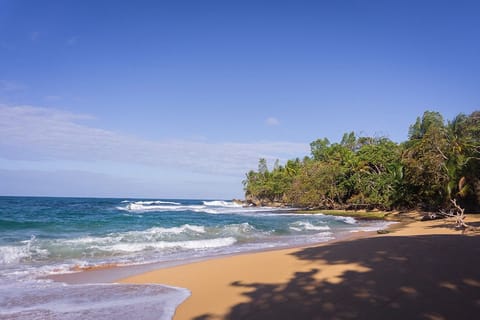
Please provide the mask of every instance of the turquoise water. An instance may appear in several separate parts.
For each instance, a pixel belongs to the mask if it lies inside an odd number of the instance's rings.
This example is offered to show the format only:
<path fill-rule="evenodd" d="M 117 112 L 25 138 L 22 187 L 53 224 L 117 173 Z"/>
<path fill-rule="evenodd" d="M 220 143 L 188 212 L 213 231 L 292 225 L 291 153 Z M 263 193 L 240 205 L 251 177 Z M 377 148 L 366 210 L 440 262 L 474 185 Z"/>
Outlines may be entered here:
<path fill-rule="evenodd" d="M 322 215 L 297 215 L 283 209 L 243 207 L 230 201 L 212 200 L 67 198 L 21 197 L 0 197 L 0 319 L 29 319 L 33 318 L 72 319 L 88 316 L 109 319 L 128 319 L 127 312 L 116 314 L 119 304 L 130 305 L 124 301 L 135 301 L 130 296 L 135 290 L 136 306 L 143 306 L 153 315 L 145 314 L 145 319 L 169 319 L 177 305 L 189 295 L 185 290 L 160 286 L 137 286 L 133 289 L 125 286 L 115 285 L 66 286 L 39 279 L 45 275 L 69 272 L 76 266 L 96 266 L 109 263 L 129 265 L 155 262 L 182 261 L 219 255 L 328 241 L 349 232 L 385 228 L 385 222 L 361 222 L 352 218 L 334 217 Z M 93 290 L 104 299 L 95 298 L 97 307 L 93 307 L 89 292 Z M 36 295 L 35 303 L 26 303 L 24 298 L 27 293 Z"/>

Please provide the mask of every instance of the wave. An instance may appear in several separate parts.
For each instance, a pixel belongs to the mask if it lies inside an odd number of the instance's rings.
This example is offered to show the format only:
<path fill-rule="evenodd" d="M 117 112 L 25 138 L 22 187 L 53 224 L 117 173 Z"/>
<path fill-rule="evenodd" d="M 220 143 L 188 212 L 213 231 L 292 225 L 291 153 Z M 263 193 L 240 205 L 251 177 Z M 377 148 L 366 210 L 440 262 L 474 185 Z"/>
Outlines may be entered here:
<path fill-rule="evenodd" d="M 0 246 L 0 265 L 6 265 L 19 263 L 21 261 L 31 259 L 34 257 L 46 256 L 49 252 L 47 250 L 40 248 L 35 244 L 36 240 L 35 236 L 32 236 L 30 240 L 20 241 L 21 245 L 4 246 Z"/>
<path fill-rule="evenodd" d="M 217 248 L 221 247 L 230 246 L 237 242 L 236 238 L 230 237 L 226 238 L 207 239 L 201 240 L 179 241 L 173 242 L 163 241 L 151 243 L 152 242 L 136 243 L 119 243 L 114 245 L 108 246 L 103 247 L 102 250 L 112 251 L 117 252 L 130 252 L 130 253 L 143 251 L 147 250 L 162 249 L 184 249 L 197 250 L 202 249 Z"/>
<path fill-rule="evenodd" d="M 359 228 L 354 230 L 350 230 L 350 233 L 363 232 L 371 232 L 380 230 L 388 228 L 391 225 L 396 223 L 398 222 L 390 222 L 392 221 L 384 222 L 382 221 L 369 226 Z"/>
<path fill-rule="evenodd" d="M 264 239 L 264 238 L 272 235 L 275 230 L 263 230 L 255 228 L 256 227 L 246 222 L 244 223 L 232 224 L 225 226 L 216 232 L 221 236 L 231 237 L 235 237 L 239 242 L 243 243 L 248 242 L 252 239 L 255 240 Z"/>
<path fill-rule="evenodd" d="M 154 200 L 150 201 L 140 201 L 126 202 L 122 201 L 125 205 L 116 207 L 118 210 L 127 211 L 131 213 L 160 212 L 176 212 L 189 211 L 198 213 L 217 214 L 245 214 L 245 215 L 261 213 L 268 214 L 278 214 L 279 212 L 292 209 L 286 208 L 260 207 L 250 207 L 231 201 L 218 200 L 204 201 L 194 204 L 187 204 L 179 202 L 175 202 L 158 200 Z"/>
<path fill-rule="evenodd" d="M 168 228 L 160 227 L 155 227 L 139 231 L 130 231 L 118 233 L 111 233 L 101 237 L 94 237 L 90 236 L 72 239 L 58 240 L 52 243 L 61 246 L 67 244 L 70 248 L 80 247 L 86 245 L 94 245 L 98 250 L 103 246 L 121 242 L 126 243 L 134 243 L 150 241 L 152 242 L 157 241 L 171 240 L 172 236 L 179 236 L 185 238 L 194 237 L 195 235 L 204 234 L 206 231 L 204 226 L 199 226 L 186 224 L 179 227 L 172 227 Z"/>
<path fill-rule="evenodd" d="M 131 211 L 135 212 L 158 211 L 185 211 L 192 210 L 190 211 L 200 210 L 206 208 L 205 206 L 201 205 L 190 205 L 172 204 L 174 203 L 168 204 L 157 204 L 153 203 L 149 204 L 137 202 L 129 203 L 124 207 L 117 207 L 117 209 Z"/>
<path fill-rule="evenodd" d="M 162 201 L 159 200 L 155 201 L 143 201 L 125 202 L 125 206 L 118 206 L 117 209 L 134 213 L 155 212 L 168 212 L 190 211 L 199 213 L 218 214 L 246 214 L 260 212 L 267 212 L 275 210 L 274 208 L 266 207 L 244 207 L 243 205 L 230 201 L 216 200 L 208 201 L 204 201 L 200 204 L 183 204 L 178 202 Z"/>
<path fill-rule="evenodd" d="M 356 224 L 357 222 L 357 220 L 356 219 L 352 217 L 347 217 L 337 216 L 336 215 L 335 220 L 341 221 L 348 224 Z"/>
<path fill-rule="evenodd" d="M 87 257 L 99 259 L 109 259 L 127 253 L 140 253 L 144 251 L 159 251 L 166 250 L 163 254 L 170 254 L 179 250 L 193 250 L 215 248 L 230 246 L 241 240 L 258 236 L 262 233 L 247 223 L 234 224 L 218 227 L 210 227 L 188 224 L 170 227 L 154 227 L 144 230 L 111 233 L 101 236 L 86 236 L 70 239 L 32 239 L 24 242 L 19 246 L 6 246 L 0 247 L 0 265 L 15 264 L 24 261 L 30 261 L 66 259 L 83 259 Z"/>
<path fill-rule="evenodd" d="M 313 237 L 316 241 L 323 242 L 335 239 L 332 232 L 327 231 L 325 232 L 316 233 Z"/>
<path fill-rule="evenodd" d="M 205 227 L 203 226 L 199 226 L 186 224 L 179 227 L 175 227 L 167 228 L 158 227 L 150 229 L 153 232 L 158 233 L 175 234 L 179 234 L 190 231 L 192 232 L 199 233 L 205 233 Z"/>
<path fill-rule="evenodd" d="M 0 246 L 0 265 L 5 265 L 17 263 L 21 261 L 21 260 L 30 256 L 29 248 L 26 246 Z"/>
<path fill-rule="evenodd" d="M 234 224 L 226 225 L 224 228 L 225 231 L 237 234 L 251 233 L 257 231 L 255 227 L 251 225 L 247 222 L 239 224 Z"/>
<path fill-rule="evenodd" d="M 177 205 L 181 205 L 181 204 L 177 202 L 165 201 L 157 200 L 153 200 L 155 201 L 137 201 L 133 203 L 144 205 L 151 205 L 164 204 Z"/>
<path fill-rule="evenodd" d="M 298 221 L 291 224 L 290 223 L 289 229 L 299 232 L 304 231 L 321 231 L 330 230 L 330 226 L 317 226 L 312 224 L 312 223 L 304 221 Z"/>
<path fill-rule="evenodd" d="M 243 208 L 243 205 L 233 202 L 227 201 L 216 200 L 212 201 L 203 201 L 203 204 L 206 206 L 222 207 L 229 208 Z"/>

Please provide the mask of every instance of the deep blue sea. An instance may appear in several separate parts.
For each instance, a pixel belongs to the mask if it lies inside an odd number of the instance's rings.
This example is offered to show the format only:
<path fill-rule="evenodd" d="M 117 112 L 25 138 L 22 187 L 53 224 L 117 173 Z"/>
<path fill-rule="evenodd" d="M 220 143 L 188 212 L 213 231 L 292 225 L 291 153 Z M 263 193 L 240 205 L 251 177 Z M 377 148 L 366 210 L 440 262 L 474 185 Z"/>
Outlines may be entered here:
<path fill-rule="evenodd" d="M 175 309 L 189 294 L 188 290 L 157 285 L 137 285 L 97 284 L 68 285 L 44 279 L 47 275 L 72 272 L 80 267 L 93 267 L 109 264 L 132 265 L 174 261 L 179 262 L 236 253 L 309 244 L 327 241 L 351 232 L 377 230 L 385 227 L 386 222 L 360 221 L 347 217 L 335 217 L 323 215 L 298 215 L 286 209 L 243 207 L 230 201 L 214 200 L 72 198 L 25 197 L 0 197 L 0 319 L 83 319 L 87 318 L 118 319 L 138 318 L 142 315 L 141 319 L 170 319 Z"/>

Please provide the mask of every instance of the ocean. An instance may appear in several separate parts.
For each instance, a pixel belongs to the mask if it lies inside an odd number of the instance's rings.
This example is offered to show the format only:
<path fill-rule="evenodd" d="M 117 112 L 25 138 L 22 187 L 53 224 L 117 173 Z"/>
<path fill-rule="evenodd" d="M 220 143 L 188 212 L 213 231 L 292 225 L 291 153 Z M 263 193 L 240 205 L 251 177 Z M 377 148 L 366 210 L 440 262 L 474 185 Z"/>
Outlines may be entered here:
<path fill-rule="evenodd" d="M 169 263 L 180 263 L 217 256 L 311 244 L 332 240 L 356 231 L 371 231 L 386 228 L 387 221 L 358 221 L 350 217 L 336 217 L 319 214 L 295 214 L 289 209 L 245 207 L 230 201 L 217 200 L 139 199 L 20 197 L 0 197 L 0 319 L 116 319 L 171 319 L 177 306 L 189 296 L 189 289 L 155 285 L 123 285 L 112 283 L 97 283 L 67 284 L 50 280 L 47 276 L 76 272 L 80 269 L 112 265 L 137 265 Z"/>

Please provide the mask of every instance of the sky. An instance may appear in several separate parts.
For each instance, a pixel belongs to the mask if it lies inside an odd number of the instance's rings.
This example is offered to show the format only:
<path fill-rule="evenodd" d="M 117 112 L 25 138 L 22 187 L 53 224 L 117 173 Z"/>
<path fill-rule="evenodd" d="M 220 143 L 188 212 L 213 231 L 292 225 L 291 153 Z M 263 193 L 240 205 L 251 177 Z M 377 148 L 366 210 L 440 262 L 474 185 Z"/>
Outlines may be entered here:
<path fill-rule="evenodd" d="M 0 195 L 69 196 L 220 199 L 243 198 L 242 181 L 247 171 L 257 168 L 258 158 L 267 158 L 270 163 L 309 155 L 309 142 L 325 137 L 334 142 L 340 140 L 343 133 L 353 131 L 360 135 L 385 136 L 397 142 L 407 140 L 409 126 L 427 110 L 438 111 L 448 120 L 460 113 L 469 114 L 480 107 L 480 1 L 436 0 L 395 1 L 391 0 L 296 1 L 197 1 L 48 1 L 0 0 Z"/>

